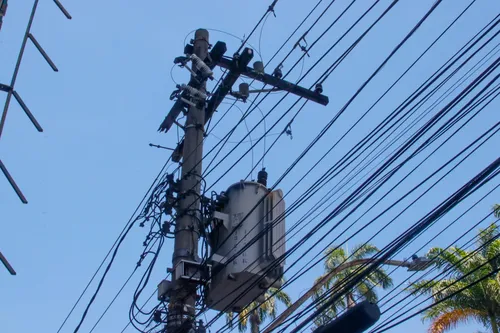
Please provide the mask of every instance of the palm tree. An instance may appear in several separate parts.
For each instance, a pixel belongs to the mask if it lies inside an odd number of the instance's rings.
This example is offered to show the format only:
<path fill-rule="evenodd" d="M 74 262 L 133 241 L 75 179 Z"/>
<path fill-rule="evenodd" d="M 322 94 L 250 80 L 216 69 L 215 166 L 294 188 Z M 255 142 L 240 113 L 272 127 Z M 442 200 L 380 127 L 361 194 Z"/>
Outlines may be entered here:
<path fill-rule="evenodd" d="M 428 257 L 433 259 L 439 269 L 446 270 L 451 273 L 439 280 L 430 280 L 417 282 L 409 288 L 414 295 L 424 294 L 432 296 L 433 302 L 441 301 L 424 313 L 423 320 L 432 321 L 428 333 L 441 333 L 449 331 L 455 328 L 460 324 L 471 322 L 477 322 L 493 333 L 499 333 L 500 309 L 500 285 L 499 274 L 495 274 L 477 283 L 474 283 L 497 270 L 500 265 L 500 248 L 499 227 L 494 223 L 484 230 L 480 230 L 478 240 L 480 251 L 467 251 L 458 247 L 453 247 L 446 250 L 434 248 L 429 251 Z M 500 219 L 500 207 L 496 205 L 495 215 Z"/>
<path fill-rule="evenodd" d="M 376 302 L 378 297 L 374 289 L 378 286 L 386 289 L 392 287 L 392 280 L 382 268 L 378 268 L 373 272 L 353 289 L 349 291 L 326 311 L 321 315 L 316 318 L 314 322 L 317 327 L 326 324 L 336 317 L 341 311 L 349 308 L 355 305 L 357 300 L 367 300 L 372 302 Z M 325 255 L 327 255 L 325 262 L 325 273 L 315 281 L 315 285 L 326 275 L 337 267 L 349 261 L 353 261 L 370 258 L 380 250 L 372 244 L 364 244 L 353 247 L 352 256 L 345 250 L 341 248 L 332 247 L 326 250 Z M 354 266 L 342 270 L 333 276 L 314 294 L 313 299 L 318 302 L 316 306 L 321 306 L 326 300 L 318 300 L 321 295 L 335 287 L 336 284 L 350 278 L 358 272 L 359 267 Z"/>
<path fill-rule="evenodd" d="M 274 288 L 269 288 L 264 295 L 265 302 L 261 303 L 253 302 L 242 310 L 238 315 L 238 329 L 240 332 L 244 332 L 248 329 L 248 324 L 250 321 L 250 331 L 253 333 L 258 333 L 260 324 L 269 317 L 272 319 L 276 318 L 278 307 L 278 302 L 287 306 L 291 306 L 291 299 L 285 292 L 280 289 Z M 226 321 L 231 329 L 233 326 L 234 312 L 229 312 L 226 316 Z"/>

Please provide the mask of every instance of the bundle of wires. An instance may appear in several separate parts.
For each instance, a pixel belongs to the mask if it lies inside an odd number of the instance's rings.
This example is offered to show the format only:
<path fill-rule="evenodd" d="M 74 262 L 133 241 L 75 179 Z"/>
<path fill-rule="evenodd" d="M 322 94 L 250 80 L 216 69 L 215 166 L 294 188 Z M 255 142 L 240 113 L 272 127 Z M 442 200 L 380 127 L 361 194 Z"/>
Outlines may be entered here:
<path fill-rule="evenodd" d="M 488 106 L 498 95 L 500 87 L 497 82 L 499 59 L 495 59 L 498 45 L 491 48 L 498 36 L 498 16 L 491 21 L 405 99 L 366 135 L 350 147 L 344 155 L 338 157 L 320 177 L 313 179 L 309 177 L 331 154 L 359 124 L 445 35 L 476 1 L 472 1 L 390 86 L 328 150 L 306 171 L 285 195 L 290 196 L 307 180 L 312 182 L 269 227 L 273 226 L 297 212 L 308 203 L 314 203 L 285 233 L 289 247 L 284 256 L 269 267 L 269 271 L 286 260 L 296 257 L 313 256 L 315 260 L 305 263 L 295 258 L 286 268 L 287 280 L 278 291 L 293 285 L 312 268 L 320 263 L 334 250 L 402 207 L 401 211 L 368 239 L 367 243 L 382 233 L 400 216 L 424 198 L 466 161 L 471 159 L 482 146 L 497 136 L 500 124 L 494 124 L 426 177 L 420 177 L 418 183 L 403 195 L 397 194 L 403 184 L 411 184 L 412 177 L 424 170 L 429 161 L 449 147 L 449 142 L 458 136 L 482 113 L 488 111 Z M 307 308 L 278 327 L 281 332 L 288 332 L 292 321 L 301 322 L 293 331 L 297 332 L 309 325 L 349 289 L 353 288 L 386 260 L 398 254 L 456 206 L 490 181 L 498 174 L 498 159 L 494 162 L 382 249 L 370 264 L 361 266 L 351 276 L 334 288 L 317 297 Z M 204 195 L 211 190 L 262 141 L 284 121 L 284 128 L 256 163 L 252 160 L 252 168 L 247 178 L 276 145 L 290 125 L 306 106 L 307 101 L 302 103 L 292 116 L 291 111 L 302 101 L 298 99 L 257 139 L 252 139 L 251 134 L 278 108 L 288 95 L 283 96 L 241 140 L 217 161 L 217 159 L 235 131 L 268 97 L 269 93 L 261 98 L 259 93 L 239 120 L 215 146 L 204 155 L 203 162 L 212 156 L 199 182 L 205 182 L 227 160 L 234 161 L 211 185 L 204 184 Z M 149 218 L 150 227 L 143 259 L 150 253 L 152 258 L 135 292 L 129 314 L 131 324 L 140 332 L 157 330 L 162 322 L 153 325 L 155 312 L 166 313 L 165 304 L 161 303 L 146 311 L 136 303 L 145 289 L 163 242 L 161 219 L 161 201 L 156 201 L 166 189 L 158 184 L 153 191 L 146 205 L 153 213 L 143 213 L 139 219 Z M 270 188 L 275 189 L 329 132 L 344 113 L 401 50 L 440 5 L 442 1 L 436 1 L 422 18 L 394 48 L 359 88 L 338 111 Z M 326 69 L 311 86 L 325 82 L 363 41 L 370 36 L 371 30 L 388 15 L 399 1 L 395 0 L 382 9 L 381 13 Z M 298 84 L 321 63 L 332 50 L 337 50 L 344 39 L 358 27 L 381 2 L 376 0 L 331 46 L 299 79 Z M 327 34 L 353 5 L 353 0 L 344 9 L 308 48 L 307 53 Z M 238 249 L 229 262 L 258 241 L 266 229 Z M 307 36 L 335 1 L 331 1 L 301 37 L 299 42 Z M 276 53 L 272 60 L 319 6 L 320 0 Z M 250 137 L 250 148 L 235 159 L 230 156 Z M 196 319 L 200 319 L 208 310 L 202 299 L 197 303 Z M 206 320 L 208 328 L 226 312 L 231 311 L 229 307 Z M 384 199 L 395 195 L 395 199 L 372 218 L 368 217 L 385 203 Z M 207 264 L 211 260 L 206 243 L 202 247 L 202 262 Z M 285 76 L 291 73 L 305 59 L 306 51 Z M 296 48 L 297 42 L 279 65 L 283 64 Z M 245 290 L 239 291 L 241 297 L 253 287 L 253 283 Z M 227 325 L 218 330 L 221 332 L 232 329 Z M 356 224 L 364 220 L 365 224 L 356 228 Z M 379 329 L 387 329 L 393 324 L 387 324 Z M 332 239 L 326 238 L 335 232 L 336 236 Z M 113 258 L 119 248 L 114 246 Z M 342 237 L 347 237 L 344 242 L 338 242 Z M 198 294 L 203 295 L 203 285 Z M 244 223 L 250 211 L 240 224 Z"/>

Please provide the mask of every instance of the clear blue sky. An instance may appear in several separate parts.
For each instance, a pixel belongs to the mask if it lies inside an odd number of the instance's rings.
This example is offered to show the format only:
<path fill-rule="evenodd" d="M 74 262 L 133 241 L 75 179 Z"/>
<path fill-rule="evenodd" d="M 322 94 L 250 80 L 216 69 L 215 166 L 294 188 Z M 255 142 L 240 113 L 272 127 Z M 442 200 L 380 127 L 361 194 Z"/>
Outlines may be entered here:
<path fill-rule="evenodd" d="M 4 178 L 0 175 L 0 249 L 19 273 L 14 278 L 0 268 L 0 331 L 7 333 L 27 332 L 34 329 L 40 332 L 55 332 L 167 158 L 168 152 L 148 147 L 149 142 L 170 146 L 176 143 L 176 133 L 158 134 L 156 130 L 173 103 L 168 98 L 175 87 L 170 75 L 173 58 L 182 54 L 184 39 L 193 30 L 200 27 L 216 29 L 241 37 L 250 32 L 271 1 L 267 0 L 249 2 L 222 0 L 212 2 L 196 1 L 62 1 L 74 18 L 68 22 L 51 1 L 41 0 L 32 32 L 59 68 L 59 73 L 53 73 L 32 45 L 28 45 L 16 87 L 45 130 L 38 134 L 18 105 L 12 102 L 0 146 L 0 156 L 30 201 L 28 205 L 21 204 Z M 327 107 L 309 104 L 293 124 L 293 139 L 283 137 L 265 160 L 271 183 L 282 173 L 430 7 L 435 0 L 401 0 L 394 9 L 327 80 L 324 88 L 331 101 Z M 478 0 L 450 32 L 371 113 L 343 142 L 290 196 L 290 202 L 346 152 L 487 22 L 500 12 L 500 2 L 496 0 Z M 285 194 L 304 173 L 377 98 L 468 4 L 466 0 L 445 0 L 428 21 L 349 108 L 321 141 L 281 184 Z M 499 140 L 496 136 L 429 195 L 401 217 L 393 226 L 374 240 L 376 246 L 383 247 L 498 156 Z M 259 29 L 250 41 L 266 62 L 312 7 L 314 1 L 280 0 L 276 7 L 277 17 L 269 16 L 259 41 Z M 134 267 L 142 248 L 145 230 L 134 228 L 124 245 L 81 331 L 87 333 Z M 11 1 L 0 36 L 0 82 L 9 83 L 33 1 Z M 412 177 L 393 195 L 387 197 L 383 207 L 389 204 L 499 119 L 499 102 L 495 101 L 440 153 L 423 166 L 417 177 Z M 128 310 L 139 276 L 135 276 L 94 332 L 120 332 L 128 321 Z M 358 1 L 346 17 L 319 42 L 305 62 L 306 69 L 342 34 L 371 1 Z M 488 211 L 500 194 L 496 191 L 449 231 L 433 241 L 432 246 L 446 246 Z M 249 154 L 235 169 L 223 174 L 230 165 L 227 161 L 207 178 L 209 183 L 224 175 L 214 189 L 220 191 L 248 175 L 252 161 Z M 489 184 L 442 220 L 430 233 L 417 241 L 400 255 L 405 258 L 499 181 L 495 184 Z M 361 32 L 359 27 L 303 81 L 307 87 L 340 55 Z M 167 241 L 151 280 L 148 294 L 152 292 L 170 265 L 172 244 Z M 310 270 L 286 291 L 295 299 L 322 273 L 322 266 Z M 347 4 L 348 0 L 339 0 L 309 35 L 309 43 L 318 36 Z M 235 108 L 213 133 L 221 137 L 235 124 L 241 114 Z M 239 39 L 211 30 L 211 42 L 226 40 L 230 55 L 239 45 Z M 425 332 L 426 326 L 417 317 L 391 332 Z M 87 295 L 62 332 L 72 332 L 90 295 Z M 353 239 L 349 246 L 365 241 L 381 226 L 382 221 Z M 269 127 L 294 100 L 290 97 L 267 121 Z M 390 1 L 383 0 L 361 27 L 365 28 Z M 188 81 L 187 71 L 174 68 L 173 77 L 179 83 Z M 310 202 L 287 219 L 289 226 L 310 208 Z M 261 108 L 265 113 L 280 96 L 271 97 Z M 320 248 L 301 258 L 305 263 L 313 260 Z M 457 333 L 472 332 L 480 327 L 470 326 L 457 329 Z M 260 113 L 254 113 L 247 123 L 252 127 L 259 119 Z M 247 131 L 241 125 L 233 140 L 239 140 Z M 394 276 L 396 283 L 408 275 L 399 270 Z M 218 141 L 213 135 L 207 139 L 207 150 Z M 261 143 L 254 151 L 255 161 L 261 155 L 263 147 Z M 290 74 L 290 81 L 299 76 L 300 67 Z M 288 118 L 277 126 L 274 132 L 282 131 Z M 248 143 L 233 155 L 238 156 L 248 148 Z M 222 321 L 211 328 L 213 333 L 222 325 Z M 282 58 L 292 45 L 288 45 L 278 58 Z M 291 58 L 296 59 L 301 55 L 297 49 Z M 265 129 L 260 128 L 253 138 L 260 136 Z M 300 257 L 291 256 L 289 264 Z M 392 212 L 384 221 L 396 215 Z"/>

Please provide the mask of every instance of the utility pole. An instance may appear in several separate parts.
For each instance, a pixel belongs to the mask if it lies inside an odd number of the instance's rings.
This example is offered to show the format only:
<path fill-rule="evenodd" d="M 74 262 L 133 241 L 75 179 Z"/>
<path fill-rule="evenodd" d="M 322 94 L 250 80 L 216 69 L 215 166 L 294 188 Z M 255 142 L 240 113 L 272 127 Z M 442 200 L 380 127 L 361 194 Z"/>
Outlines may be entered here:
<path fill-rule="evenodd" d="M 175 229 L 175 242 L 173 256 L 173 267 L 174 273 L 172 277 L 173 288 L 170 300 L 167 322 L 167 332 L 187 332 L 192 324 L 195 315 L 196 285 L 180 279 L 177 273 L 182 268 L 178 267 L 182 260 L 198 262 L 198 252 L 199 230 L 201 215 L 199 211 L 202 167 L 205 114 L 205 102 L 203 98 L 203 102 L 191 104 L 186 115 L 185 136 L 183 154 L 184 158 L 181 172 L 182 176 L 180 184 L 181 196 L 179 203 L 179 217 L 176 222 Z M 209 32 L 204 29 L 198 29 L 195 33 L 194 44 L 194 54 L 200 59 L 204 60 L 208 56 L 209 42 Z M 198 89 L 202 94 L 206 94 L 206 81 L 202 81 Z M 192 70 L 196 71 L 194 62 Z"/>
<path fill-rule="evenodd" d="M 236 53 L 231 57 L 223 57 L 227 50 L 225 42 L 218 41 L 213 47 L 209 44 L 208 30 L 200 29 L 195 32 L 195 37 L 184 49 L 184 56 L 175 57 L 174 62 L 191 73 L 191 78 L 188 84 L 177 85 L 177 89 L 171 94 L 170 99 L 176 101 L 158 129 L 161 132 L 167 132 L 174 124 L 182 128 L 185 134 L 172 153 L 172 161 L 182 163 L 181 178 L 173 190 L 178 196 L 170 198 L 173 203 L 165 202 L 166 211 L 176 210 L 175 223 L 175 236 L 173 257 L 172 280 L 162 280 L 158 286 L 158 299 L 169 303 L 168 308 L 166 333 L 174 333 L 203 332 L 204 327 L 201 321 L 196 327 L 195 321 L 197 294 L 197 287 L 210 285 L 215 292 L 210 295 L 217 299 L 226 298 L 224 293 L 228 290 L 224 279 L 214 283 L 211 268 L 215 261 L 203 262 L 198 257 L 198 242 L 201 234 L 206 236 L 201 207 L 207 198 L 203 198 L 200 192 L 202 181 L 202 168 L 204 127 L 227 95 L 231 95 L 244 103 L 251 93 L 274 91 L 284 91 L 323 105 L 328 105 L 328 97 L 322 94 L 323 88 L 319 83 L 313 91 L 299 86 L 293 83 L 283 80 L 280 68 L 275 69 L 272 75 L 265 73 L 263 63 L 258 61 L 253 64 L 253 68 L 248 66 L 253 57 L 253 49 L 245 48 L 241 53 Z M 227 73 L 214 93 L 208 97 L 206 90 L 206 79 L 214 79 L 212 70 L 217 66 L 227 69 Z M 238 92 L 231 89 L 240 76 L 246 76 L 271 86 L 272 89 L 250 90 L 247 83 L 240 84 Z M 186 125 L 181 125 L 176 121 L 182 112 L 186 117 Z M 233 282 L 229 283 L 236 289 L 243 286 Z M 256 286 L 253 293 L 262 293 L 262 289 Z M 187 65 L 189 61 L 193 62 L 191 69 Z M 217 248 L 212 248 L 213 253 L 217 254 Z M 232 272 L 238 274 L 242 272 Z"/>

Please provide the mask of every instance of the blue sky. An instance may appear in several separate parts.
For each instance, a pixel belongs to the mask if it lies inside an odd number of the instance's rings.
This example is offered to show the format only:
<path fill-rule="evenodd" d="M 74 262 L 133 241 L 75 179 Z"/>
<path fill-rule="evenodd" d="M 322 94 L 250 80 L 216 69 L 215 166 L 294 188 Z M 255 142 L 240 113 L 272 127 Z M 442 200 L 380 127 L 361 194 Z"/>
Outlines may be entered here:
<path fill-rule="evenodd" d="M 55 332 L 167 158 L 169 152 L 148 147 L 149 142 L 172 147 L 177 141 L 175 130 L 161 135 L 156 130 L 173 103 L 168 99 L 175 85 L 171 77 L 172 61 L 182 53 L 185 38 L 191 38 L 190 32 L 198 27 L 211 28 L 211 42 L 226 41 L 229 55 L 239 46 L 240 38 L 248 34 L 265 11 L 270 1 L 243 2 L 222 0 L 211 3 L 197 1 L 169 2 L 80 1 L 64 0 L 64 4 L 74 17 L 68 22 L 51 1 L 40 1 L 32 32 L 59 68 L 59 73 L 53 73 L 32 45 L 28 45 L 16 88 L 44 128 L 44 133 L 37 133 L 18 105 L 12 102 L 0 146 L 0 156 L 29 200 L 28 206 L 21 204 L 4 178 L 0 176 L 0 249 L 19 273 L 13 278 L 0 269 L 0 322 L 5 333 L 26 332 L 34 327 L 41 332 Z M 304 177 L 306 171 L 361 115 L 470 2 L 462 0 L 445 0 L 430 18 L 346 111 L 322 140 L 279 186 L 286 192 L 302 178 L 302 182 L 288 197 L 291 202 L 366 134 L 471 37 L 500 11 L 500 1 L 478 0 L 450 32 L 315 170 Z M 323 85 L 331 103 L 326 107 L 308 104 L 292 125 L 293 139 L 283 136 L 265 160 L 271 184 L 282 173 L 433 4 L 433 0 L 401 0 L 394 9 L 366 38 Z M 498 134 L 374 241 L 379 248 L 386 245 L 498 156 Z M 248 41 L 266 62 L 313 6 L 313 1 L 281 0 L 276 7 L 276 15 L 268 18 L 259 39 L 260 29 Z M 135 227 L 124 244 L 81 332 L 88 332 L 135 266 L 142 249 L 145 230 Z M 499 119 L 499 102 L 495 101 L 442 150 L 394 193 L 385 197 L 380 207 L 386 207 Z M 31 1 L 11 1 L 0 36 L 0 83 L 9 82 L 31 7 Z M 128 310 L 139 276 L 135 276 L 94 332 L 119 332 L 128 322 Z M 245 177 L 251 169 L 252 155 L 247 155 L 237 167 L 226 172 L 236 157 L 246 151 L 250 144 L 246 143 L 206 179 L 209 184 L 224 176 L 213 188 L 219 192 Z M 321 39 L 304 63 L 307 70 L 368 6 L 366 1 L 358 1 L 343 20 Z M 485 214 L 498 199 L 497 190 L 448 231 L 432 242 L 431 246 L 446 246 Z M 334 61 L 390 2 L 382 0 L 359 28 L 355 29 L 301 84 L 308 86 Z M 400 254 L 406 258 L 484 194 L 498 184 L 498 178 L 444 218 L 424 236 Z M 338 0 L 307 37 L 310 44 L 348 4 L 347 0 Z M 148 293 L 152 292 L 170 265 L 172 243 L 167 241 L 156 267 Z M 295 299 L 323 272 L 319 265 L 311 269 L 286 291 Z M 213 133 L 221 138 L 241 117 L 241 112 L 234 108 Z M 365 241 L 383 225 L 381 220 L 348 242 L 350 246 Z M 391 331 L 424 332 L 427 327 L 417 318 Z M 86 296 L 61 332 L 72 332 L 90 295 Z M 266 121 L 269 128 L 295 99 L 290 96 Z M 302 260 L 304 264 L 317 257 L 319 248 L 306 255 L 292 256 L 288 261 Z M 188 72 L 175 68 L 172 77 L 178 83 L 187 82 Z M 289 226 L 312 206 L 308 203 L 287 220 Z M 262 105 L 262 112 L 267 112 L 279 98 L 277 93 Z M 261 120 L 261 113 L 254 113 L 248 120 L 249 128 Z M 242 125 L 232 138 L 236 142 L 247 133 Z M 285 72 L 301 54 L 297 49 L 285 66 Z M 214 135 L 207 138 L 207 151 L 219 141 Z M 254 162 L 262 155 L 263 144 L 254 149 Z M 397 270 L 393 277 L 396 283 L 408 275 Z M 479 326 L 457 328 L 458 333 L 475 331 Z M 283 131 L 289 116 L 270 133 Z M 292 81 L 301 76 L 299 66 L 289 76 Z M 309 242 L 323 245 L 328 242 L 317 237 Z M 264 131 L 262 125 L 252 137 L 257 139 Z M 277 58 L 281 60 L 290 48 L 290 43 Z M 222 321 L 211 328 L 213 333 L 222 325 Z M 390 212 L 384 222 L 395 216 L 397 212 Z M 222 107 L 214 120 L 227 108 Z M 269 68 L 278 64 L 276 58 Z M 244 112 L 247 106 L 238 104 Z M 235 145 L 228 144 L 226 152 Z"/>

